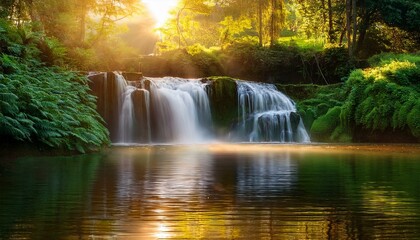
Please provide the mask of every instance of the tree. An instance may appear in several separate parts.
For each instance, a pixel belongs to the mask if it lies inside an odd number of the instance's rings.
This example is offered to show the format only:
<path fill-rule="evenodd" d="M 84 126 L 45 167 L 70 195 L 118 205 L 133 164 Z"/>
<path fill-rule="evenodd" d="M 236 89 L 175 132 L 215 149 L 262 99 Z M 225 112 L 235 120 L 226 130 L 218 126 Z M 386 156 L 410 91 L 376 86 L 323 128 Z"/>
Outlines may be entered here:
<path fill-rule="evenodd" d="M 271 0 L 270 10 L 271 14 L 269 26 L 270 26 L 269 36 L 270 40 L 270 46 L 273 46 L 279 35 L 280 30 L 285 20 L 285 16 L 284 11 L 285 9 L 283 0 Z"/>

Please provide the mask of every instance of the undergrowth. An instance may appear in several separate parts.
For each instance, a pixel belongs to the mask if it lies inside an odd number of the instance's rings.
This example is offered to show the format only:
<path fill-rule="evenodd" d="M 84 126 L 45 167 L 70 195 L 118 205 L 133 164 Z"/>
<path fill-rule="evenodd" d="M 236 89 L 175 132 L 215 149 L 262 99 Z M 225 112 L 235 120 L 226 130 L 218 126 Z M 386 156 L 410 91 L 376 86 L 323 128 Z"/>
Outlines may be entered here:
<path fill-rule="evenodd" d="M 48 67 L 46 63 L 41 61 L 42 51 L 38 48 L 44 37 L 37 37 L 37 33 L 12 27 L 5 22 L 0 22 L 0 29 L 2 33 L 0 39 L 0 46 L 1 50 L 0 59 L 0 136 L 3 140 L 45 145 L 54 148 L 73 150 L 83 152 L 96 149 L 109 143 L 108 131 L 103 125 L 103 121 L 96 111 L 95 98 L 89 94 L 89 89 L 87 83 L 87 78 L 74 72 L 55 67 Z"/>
<path fill-rule="evenodd" d="M 371 68 L 354 70 L 349 76 L 344 85 L 340 88 L 335 89 L 321 88 L 316 97 L 299 102 L 299 109 L 315 140 L 324 141 L 351 141 L 356 131 L 362 131 L 369 135 L 373 131 L 391 134 L 397 131 L 406 131 L 418 141 L 420 140 L 420 71 L 419 64 L 420 56 L 413 54 L 383 54 L 370 59 Z"/>

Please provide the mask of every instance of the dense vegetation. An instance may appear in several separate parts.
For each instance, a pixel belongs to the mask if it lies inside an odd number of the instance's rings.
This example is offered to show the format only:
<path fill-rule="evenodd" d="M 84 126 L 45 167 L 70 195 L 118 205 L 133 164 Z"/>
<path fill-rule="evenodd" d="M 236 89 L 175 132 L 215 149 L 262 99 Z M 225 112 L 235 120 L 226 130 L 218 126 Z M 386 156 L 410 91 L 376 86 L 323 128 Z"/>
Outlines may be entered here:
<path fill-rule="evenodd" d="M 420 22 L 417 17 L 420 13 L 420 5 L 417 1 L 395 0 L 345 0 L 323 0 L 319 1 L 307 0 L 235 0 L 219 1 L 197 0 L 181 0 L 173 13 L 172 18 L 161 30 L 166 36 L 160 44 L 162 51 L 191 46 L 198 44 L 208 48 L 213 47 L 225 48 L 231 44 L 240 42 L 255 43 L 261 46 L 275 46 L 279 40 L 278 36 L 320 40 L 329 44 L 338 46 L 347 45 L 350 54 L 361 55 L 371 54 L 388 49 L 396 51 L 409 48 L 418 48 Z"/>
<path fill-rule="evenodd" d="M 300 102 L 299 107 L 314 140 L 319 141 L 338 141 L 342 142 L 357 141 L 382 141 L 387 142 L 420 141 L 420 67 L 420 56 L 413 54 L 384 54 L 373 57 L 369 60 L 371 67 L 363 70 L 359 69 L 352 72 L 349 76 L 344 85 L 332 88 L 319 88 L 316 96 Z"/>
<path fill-rule="evenodd" d="M 47 146 L 67 150 L 76 150 L 80 152 L 96 149 L 108 143 L 108 132 L 103 125 L 103 121 L 96 111 L 95 98 L 88 93 L 87 78 L 71 71 L 66 71 L 59 67 L 47 66 L 41 61 L 46 52 L 51 52 L 47 45 L 49 40 L 43 36 L 22 27 L 17 29 L 6 22 L 0 21 L 0 46 L 1 50 L 0 61 L 0 136 L 4 143 L 9 142 L 30 142 L 42 146 Z"/>
<path fill-rule="evenodd" d="M 291 43 L 285 44 L 276 44 L 269 48 L 250 43 L 235 43 L 224 49 L 216 49 L 210 50 L 197 46 L 193 46 L 183 50 L 174 50 L 162 53 L 162 55 L 157 57 L 147 57 L 142 60 L 142 67 L 143 73 L 147 76 L 163 76 L 168 75 L 172 76 L 187 77 L 228 76 L 243 79 L 258 81 L 277 83 L 301 83 L 328 84 L 341 82 L 344 77 L 348 76 L 351 70 L 355 68 L 356 62 L 348 55 L 346 47 L 333 47 L 320 50 Z"/>

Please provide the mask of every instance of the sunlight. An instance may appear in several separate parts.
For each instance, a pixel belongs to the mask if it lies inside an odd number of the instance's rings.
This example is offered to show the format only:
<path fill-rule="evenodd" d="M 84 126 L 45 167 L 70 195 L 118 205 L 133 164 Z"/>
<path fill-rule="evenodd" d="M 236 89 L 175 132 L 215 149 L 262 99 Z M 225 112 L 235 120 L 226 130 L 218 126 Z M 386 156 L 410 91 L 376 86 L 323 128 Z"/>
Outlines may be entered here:
<path fill-rule="evenodd" d="M 155 27 L 157 28 L 162 27 L 165 22 L 167 21 L 170 16 L 169 11 L 176 6 L 179 0 L 142 0 L 143 2 L 147 7 L 150 11 L 156 21 L 156 23 Z"/>
<path fill-rule="evenodd" d="M 168 233 L 169 229 L 169 228 L 162 224 L 159 224 L 158 229 L 157 227 L 157 232 L 154 236 L 159 239 L 165 238 L 169 238 L 171 235 Z"/>

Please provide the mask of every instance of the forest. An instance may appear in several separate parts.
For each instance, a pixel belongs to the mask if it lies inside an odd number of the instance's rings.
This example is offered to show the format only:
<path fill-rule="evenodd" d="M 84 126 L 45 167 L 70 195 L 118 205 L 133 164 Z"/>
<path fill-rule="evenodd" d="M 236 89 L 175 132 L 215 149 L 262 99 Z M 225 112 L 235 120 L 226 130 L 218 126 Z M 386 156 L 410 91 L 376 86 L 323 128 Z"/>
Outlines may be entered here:
<path fill-rule="evenodd" d="M 102 119 L 96 111 L 95 99 L 89 92 L 86 75 L 90 71 L 111 71 L 142 72 L 146 77 L 175 76 L 192 78 L 222 76 L 276 84 L 297 102 L 298 110 L 314 140 L 332 142 L 389 141 L 416 142 L 420 141 L 420 54 L 420 1 L 396 0 L 210 0 L 180 0 L 171 11 L 167 20 L 159 27 L 144 2 L 136 0 L 2 0 L 0 7 L 0 137 L 11 141 L 2 141 L 2 145 L 28 143 L 44 148 L 50 147 L 85 152 L 109 145 L 109 134 Z M 372 137 L 362 136 L 361 131 L 370 132 Z M 397 133 L 398 137 L 394 138 L 388 136 Z M 308 92 L 302 95 L 303 88 Z"/>

